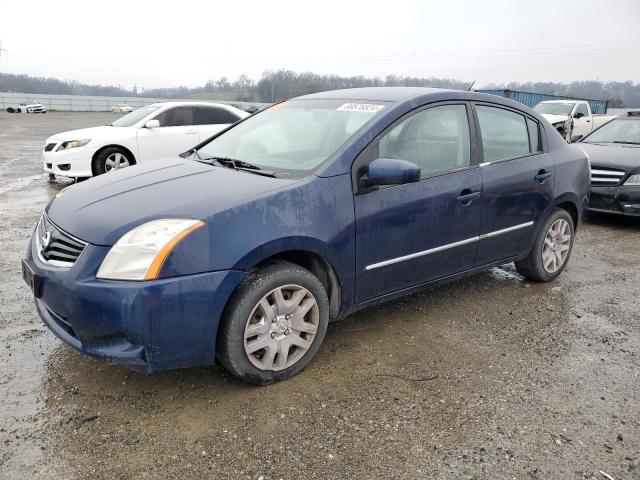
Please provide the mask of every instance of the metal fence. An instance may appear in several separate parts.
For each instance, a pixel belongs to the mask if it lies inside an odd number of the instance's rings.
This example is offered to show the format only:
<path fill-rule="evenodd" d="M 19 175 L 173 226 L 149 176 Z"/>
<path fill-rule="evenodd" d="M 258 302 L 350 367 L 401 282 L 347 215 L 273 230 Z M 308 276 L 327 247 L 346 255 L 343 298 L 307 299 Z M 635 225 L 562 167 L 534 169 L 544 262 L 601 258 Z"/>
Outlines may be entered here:
<path fill-rule="evenodd" d="M 180 101 L 176 99 L 151 98 L 147 97 L 117 97 L 95 96 L 57 95 L 0 92 L 0 109 L 3 111 L 10 107 L 14 107 L 22 103 L 42 103 L 48 110 L 63 111 L 110 111 L 114 104 L 127 104 L 135 109 L 153 103 L 171 101 Z M 198 100 L 201 101 L 233 105 L 242 109 L 252 106 L 262 107 L 269 105 L 264 103 L 233 101 L 207 100 Z"/>

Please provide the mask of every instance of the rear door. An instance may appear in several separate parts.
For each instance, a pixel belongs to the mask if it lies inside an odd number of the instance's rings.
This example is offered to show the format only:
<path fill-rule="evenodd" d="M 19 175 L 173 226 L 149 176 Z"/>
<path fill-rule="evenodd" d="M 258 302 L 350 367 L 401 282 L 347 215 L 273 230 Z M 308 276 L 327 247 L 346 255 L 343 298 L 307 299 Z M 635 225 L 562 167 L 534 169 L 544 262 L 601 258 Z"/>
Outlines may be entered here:
<path fill-rule="evenodd" d="M 177 106 L 164 111 L 153 118 L 159 121 L 160 126 L 156 128 L 140 128 L 137 132 L 139 154 L 142 161 L 164 158 L 177 155 L 193 147 L 199 143 L 199 137 L 195 117 L 195 108 L 191 106 Z"/>
<path fill-rule="evenodd" d="M 369 191 L 360 189 L 355 193 L 356 237 L 357 301 L 362 303 L 377 297 L 472 268 L 475 260 L 481 213 L 480 195 L 482 186 L 480 169 L 475 162 L 475 141 L 474 130 L 469 127 L 471 108 L 462 102 L 427 107 L 410 114 L 391 125 L 384 134 L 365 149 L 354 165 L 354 176 L 365 170 L 367 163 L 377 158 L 397 158 L 412 162 L 421 167 L 422 179 L 416 183 L 382 187 Z"/>
<path fill-rule="evenodd" d="M 196 116 L 199 134 L 201 140 L 205 140 L 216 133 L 239 120 L 239 117 L 230 111 L 220 107 L 212 106 L 202 106 L 198 105 L 196 108 Z"/>
<path fill-rule="evenodd" d="M 491 104 L 476 104 L 475 109 L 483 161 L 480 165 L 483 179 L 482 210 L 482 221 L 478 248 L 477 265 L 484 265 L 503 260 L 510 260 L 526 251 L 531 242 L 531 236 L 543 213 L 553 198 L 555 167 L 550 155 L 545 152 L 544 142 L 538 122 L 516 110 Z"/>

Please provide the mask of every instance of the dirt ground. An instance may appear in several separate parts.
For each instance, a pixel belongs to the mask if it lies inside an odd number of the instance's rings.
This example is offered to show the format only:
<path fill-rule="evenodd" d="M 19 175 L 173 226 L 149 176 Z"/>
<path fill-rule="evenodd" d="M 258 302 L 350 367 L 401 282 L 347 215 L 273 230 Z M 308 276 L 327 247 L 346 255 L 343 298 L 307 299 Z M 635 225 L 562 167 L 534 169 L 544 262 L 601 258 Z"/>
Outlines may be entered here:
<path fill-rule="evenodd" d="M 331 324 L 323 347 L 315 361 L 303 373 L 286 382 L 260 388 L 242 385 L 217 367 L 173 371 L 146 376 L 87 357 L 62 344 L 41 324 L 20 273 L 20 261 L 32 230 L 44 206 L 66 183 L 50 184 L 41 172 L 40 151 L 48 134 L 111 122 L 113 114 L 61 113 L 11 115 L 0 112 L 0 408 L 0 478 L 85 479 L 223 479 L 391 478 L 404 479 L 520 478 L 545 479 L 591 478 L 640 479 L 640 221 L 605 217 L 590 218 L 582 225 L 569 267 L 557 281 L 546 285 L 526 282 L 509 265 L 355 314 L 343 322 Z"/>

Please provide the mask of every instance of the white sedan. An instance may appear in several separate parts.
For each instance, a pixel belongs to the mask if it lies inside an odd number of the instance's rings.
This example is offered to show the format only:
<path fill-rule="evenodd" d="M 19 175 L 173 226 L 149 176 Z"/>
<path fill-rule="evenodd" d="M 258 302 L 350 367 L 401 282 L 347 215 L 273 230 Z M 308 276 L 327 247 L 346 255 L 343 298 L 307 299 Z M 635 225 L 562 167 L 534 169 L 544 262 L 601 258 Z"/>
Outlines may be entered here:
<path fill-rule="evenodd" d="M 57 175 L 75 178 L 84 178 L 102 174 L 117 169 L 140 163 L 177 155 L 188 150 L 209 137 L 241 119 L 247 117 L 248 113 L 228 105 L 199 102 L 167 102 L 152 104 L 134 111 L 107 125 L 60 133 L 47 138 L 42 154 L 43 168 L 52 181 Z"/>
<path fill-rule="evenodd" d="M 113 113 L 117 113 L 124 114 L 132 112 L 134 109 L 130 106 L 127 104 L 117 104 L 113 105 L 111 110 Z"/>

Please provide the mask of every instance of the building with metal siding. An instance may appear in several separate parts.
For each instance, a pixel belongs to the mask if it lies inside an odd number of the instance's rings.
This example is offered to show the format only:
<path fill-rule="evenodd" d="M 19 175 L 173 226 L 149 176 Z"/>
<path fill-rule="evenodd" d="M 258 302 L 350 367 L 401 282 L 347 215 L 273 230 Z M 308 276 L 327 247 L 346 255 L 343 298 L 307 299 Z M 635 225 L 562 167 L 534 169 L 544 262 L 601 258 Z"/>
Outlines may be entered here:
<path fill-rule="evenodd" d="M 608 101 L 553 95 L 519 91 L 504 89 L 488 89 L 486 90 L 477 90 L 477 92 L 489 94 L 508 98 L 528 106 L 532 107 L 543 101 L 550 100 L 574 100 L 585 101 L 589 103 L 592 113 L 597 114 L 603 114 L 607 113 L 607 107 Z"/>

